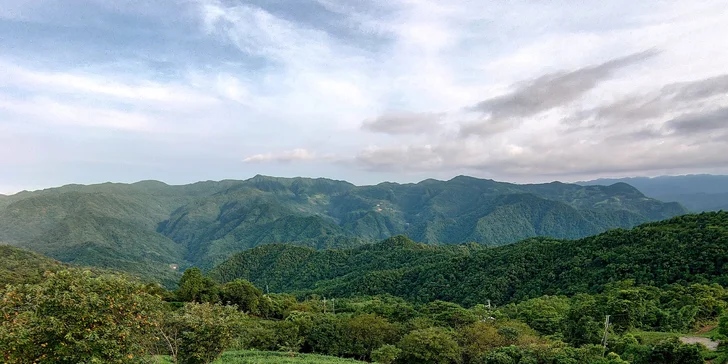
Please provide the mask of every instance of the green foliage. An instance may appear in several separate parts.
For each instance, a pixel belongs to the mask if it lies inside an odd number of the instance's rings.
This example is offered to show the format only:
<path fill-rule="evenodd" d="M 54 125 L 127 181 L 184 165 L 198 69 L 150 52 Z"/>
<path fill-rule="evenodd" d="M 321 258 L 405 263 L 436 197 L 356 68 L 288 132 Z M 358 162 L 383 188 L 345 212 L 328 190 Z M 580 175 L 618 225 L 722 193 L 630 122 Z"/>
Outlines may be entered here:
<path fill-rule="evenodd" d="M 439 328 L 430 328 L 426 329 L 416 330 L 405 335 L 397 345 L 402 350 L 400 358 L 402 362 L 407 363 L 440 364 L 459 363 L 461 359 L 460 347 L 447 330 Z"/>
<path fill-rule="evenodd" d="M 683 344 L 676 338 L 672 338 L 664 341 L 655 346 L 649 355 L 648 362 L 658 364 L 700 364 L 704 363 L 699 347 L 696 345 L 687 345 Z"/>
<path fill-rule="evenodd" d="M 510 316 L 521 320 L 542 334 L 547 335 L 553 335 L 563 331 L 563 326 L 570 309 L 570 302 L 569 298 L 562 296 L 544 296 L 520 302 L 518 305 L 512 304 L 507 305 L 501 310 Z"/>
<path fill-rule="evenodd" d="M 348 354 L 352 355 L 361 359 L 369 358 L 373 358 L 373 351 L 378 348 L 382 348 L 386 343 L 395 343 L 400 336 L 398 327 L 394 324 L 390 323 L 387 319 L 373 314 L 366 314 L 353 317 L 345 321 L 345 335 L 349 345 Z M 392 350 L 385 349 L 385 352 L 391 354 Z"/>
<path fill-rule="evenodd" d="M 205 303 L 188 303 L 179 311 L 170 313 L 165 322 L 166 337 L 170 346 L 170 350 L 180 364 L 203 364 L 210 363 L 219 358 L 222 353 L 232 345 L 234 339 L 238 334 L 246 316 L 238 312 L 234 307 Z"/>
<path fill-rule="evenodd" d="M 454 303 L 446 302 L 437 300 L 424 305 L 421 309 L 422 313 L 433 320 L 440 326 L 460 327 L 471 324 L 477 321 L 478 319 L 474 313 Z"/>
<path fill-rule="evenodd" d="M 400 349 L 393 345 L 383 345 L 372 352 L 371 357 L 374 362 L 382 364 L 393 364 L 397 359 L 401 353 Z"/>
<path fill-rule="evenodd" d="M 109 275 L 93 276 L 90 272 L 71 269 L 48 274 L 41 283 L 9 286 L 0 293 L 0 351 L 5 363 L 52 363 L 56 362 L 79 363 L 115 363 L 134 362 L 147 353 L 154 332 L 159 325 L 158 315 L 162 303 L 159 297 L 148 294 L 143 286 L 120 277 Z"/>
<path fill-rule="evenodd" d="M 724 268 L 728 261 L 728 212 L 682 216 L 661 222 L 646 224 L 630 230 L 614 230 L 595 236 L 573 241 L 564 241 L 545 238 L 531 239 L 507 246 L 490 248 L 474 245 L 436 247 L 415 243 L 403 237 L 393 237 L 377 244 L 352 249 L 319 251 L 284 245 L 271 245 L 241 252 L 211 271 L 211 277 L 223 282 L 240 278 L 247 279 L 260 286 L 268 285 L 275 290 L 338 297 L 390 294 L 421 303 L 439 300 L 468 305 L 483 304 L 490 300 L 497 305 L 548 295 L 553 296 L 604 291 L 611 282 L 633 280 L 635 284 L 662 287 L 675 283 L 711 283 L 728 284 L 728 275 Z M 694 312 L 683 304 L 689 296 L 683 294 L 682 313 L 674 312 L 671 317 L 676 327 L 696 318 L 713 316 L 723 308 L 715 304 L 702 306 L 704 311 Z M 636 310 L 622 304 L 634 293 L 627 290 L 622 298 L 614 297 L 611 304 L 615 310 Z M 640 311 L 632 311 L 631 316 L 618 324 L 626 328 Z"/>
<path fill-rule="evenodd" d="M 179 283 L 179 287 L 176 294 L 178 300 L 184 302 L 203 302 L 214 303 L 219 301 L 219 286 L 211 279 L 202 275 L 202 272 L 197 268 L 191 268 L 184 271 Z"/>
<path fill-rule="evenodd" d="M 30 252 L 25 250 L 8 246 L 0 245 L 0 290 L 8 284 L 14 285 L 28 283 L 37 283 L 41 281 L 45 272 L 47 271 L 56 272 L 64 267 L 58 262 L 35 253 Z"/>
<path fill-rule="evenodd" d="M 339 358 L 335 357 L 311 354 L 296 354 L 292 356 L 288 353 L 278 352 L 254 351 L 231 351 L 225 353 L 214 363 L 219 364 L 225 363 L 226 364 L 344 364 L 363 363 L 363 362 L 350 359 Z"/>
<path fill-rule="evenodd" d="M 728 316 L 721 316 L 719 322 L 718 329 L 718 333 L 721 335 L 728 336 Z"/>
<path fill-rule="evenodd" d="M 284 294 L 265 294 L 259 301 L 259 307 L 258 307 L 260 316 L 265 318 L 282 319 L 286 317 L 298 304 L 295 296 Z"/>
<path fill-rule="evenodd" d="M 222 302 L 237 306 L 239 310 L 255 314 L 259 314 L 259 304 L 262 297 L 262 291 L 249 282 L 241 279 L 237 279 L 222 286 L 221 292 Z"/>
<path fill-rule="evenodd" d="M 462 356 L 466 363 L 478 363 L 483 361 L 487 354 L 498 348 L 513 345 L 526 346 L 538 342 L 538 338 L 533 330 L 519 322 L 506 320 L 502 321 L 488 320 L 490 321 L 480 321 L 457 330 L 457 339 L 462 349 Z M 492 357 L 491 360 L 497 360 Z"/>

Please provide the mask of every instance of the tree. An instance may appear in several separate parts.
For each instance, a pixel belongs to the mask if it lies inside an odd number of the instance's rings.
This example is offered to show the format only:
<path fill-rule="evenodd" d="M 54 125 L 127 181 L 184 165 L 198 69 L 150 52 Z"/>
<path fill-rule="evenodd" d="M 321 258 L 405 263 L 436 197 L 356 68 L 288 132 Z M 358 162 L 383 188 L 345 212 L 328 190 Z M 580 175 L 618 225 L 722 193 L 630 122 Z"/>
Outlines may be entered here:
<path fill-rule="evenodd" d="M 477 321 L 477 318 L 474 313 L 462 307 L 458 304 L 436 300 L 425 305 L 422 310 L 427 316 L 435 320 L 440 325 L 444 326 L 459 327 L 471 324 Z"/>
<path fill-rule="evenodd" d="M 219 290 L 216 284 L 211 278 L 203 276 L 201 271 L 197 268 L 191 268 L 184 271 L 183 275 L 180 280 L 177 295 L 178 300 L 185 302 L 206 302 L 213 303 L 219 301 Z"/>
<path fill-rule="evenodd" d="M 395 342 L 397 335 L 397 327 L 382 317 L 371 314 L 362 315 L 356 316 L 346 321 L 345 328 L 345 332 L 350 346 L 349 353 L 356 356 L 361 359 L 365 359 L 369 357 L 374 349 L 378 348 L 387 343 Z"/>
<path fill-rule="evenodd" d="M 718 328 L 718 333 L 724 336 L 728 336 L 728 315 L 720 317 Z"/>
<path fill-rule="evenodd" d="M 149 344 L 154 341 L 152 333 L 159 324 L 158 312 L 162 304 L 160 297 L 147 293 L 142 285 L 114 275 L 93 276 L 90 272 L 76 269 L 70 269 L 47 274 L 44 281 L 35 285 L 9 286 L 0 294 L 0 351 L 5 363 L 63 362 L 74 363 L 116 363 L 133 362 L 148 352 Z"/>
<path fill-rule="evenodd" d="M 505 345 L 505 339 L 498 333 L 498 329 L 491 324 L 486 322 L 479 322 L 465 327 L 458 331 L 458 338 L 463 351 L 464 358 L 469 362 L 474 362 L 482 357 L 488 352 L 494 349 Z"/>
<path fill-rule="evenodd" d="M 240 311 L 256 314 L 259 313 L 258 307 L 263 292 L 248 281 L 241 279 L 237 279 L 227 283 L 223 286 L 221 291 L 222 301 L 225 303 L 236 305 Z"/>
<path fill-rule="evenodd" d="M 672 338 L 656 344 L 649 356 L 649 363 L 670 364 L 700 364 L 704 363 L 700 350 L 696 344 L 690 345 L 682 344 L 678 338 Z"/>
<path fill-rule="evenodd" d="M 318 353 L 335 356 L 345 354 L 347 348 L 351 345 L 346 341 L 347 337 L 344 321 L 335 315 L 331 314 L 310 314 L 310 331 L 302 327 L 301 323 L 306 321 L 297 319 L 302 332 L 305 334 L 305 344 L 308 350 Z"/>
<path fill-rule="evenodd" d="M 210 363 L 218 358 L 231 345 L 233 340 L 241 330 L 241 326 L 246 316 L 238 311 L 233 307 L 207 303 L 200 304 L 196 303 L 187 303 L 180 311 L 170 313 L 165 322 L 165 336 L 172 354 L 177 353 L 175 361 L 185 364 L 203 364 Z"/>
<path fill-rule="evenodd" d="M 403 337 L 399 342 L 398 346 L 402 351 L 400 358 L 407 363 L 440 364 L 459 363 L 461 358 L 460 355 L 460 349 L 457 343 L 448 332 L 440 328 L 427 328 L 413 331 Z"/>

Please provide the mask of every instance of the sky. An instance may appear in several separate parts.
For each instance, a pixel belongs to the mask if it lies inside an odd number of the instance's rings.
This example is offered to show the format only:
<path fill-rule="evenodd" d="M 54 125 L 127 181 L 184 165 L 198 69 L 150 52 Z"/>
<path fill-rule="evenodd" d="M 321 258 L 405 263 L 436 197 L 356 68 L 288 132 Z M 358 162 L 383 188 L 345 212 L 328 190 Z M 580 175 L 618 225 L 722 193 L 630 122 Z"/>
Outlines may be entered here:
<path fill-rule="evenodd" d="M 728 9 L 724 0 L 681 1 L 297 0 L 2 0 L 0 12 L 0 194 L 73 183 L 126 182 L 154 179 L 177 185 L 202 180 L 243 179 L 257 175 L 327 177 L 365 185 L 384 181 L 413 182 L 428 178 L 447 179 L 460 174 L 516 182 L 576 181 L 602 177 L 645 176 L 728 172 Z"/>

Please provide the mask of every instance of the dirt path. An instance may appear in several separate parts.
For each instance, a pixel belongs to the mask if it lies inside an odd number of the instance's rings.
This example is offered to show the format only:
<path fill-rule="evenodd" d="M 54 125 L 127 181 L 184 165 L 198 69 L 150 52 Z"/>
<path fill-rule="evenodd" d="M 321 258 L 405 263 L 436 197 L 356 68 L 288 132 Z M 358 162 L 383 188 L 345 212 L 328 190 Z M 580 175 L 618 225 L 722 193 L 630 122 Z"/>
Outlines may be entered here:
<path fill-rule="evenodd" d="M 702 344 L 708 348 L 709 350 L 714 351 L 716 350 L 719 344 L 719 342 L 715 341 L 713 341 L 709 338 L 701 337 L 697 337 L 691 336 L 689 337 L 681 337 L 679 338 L 682 343 L 689 344 L 693 344 L 698 343 Z"/>

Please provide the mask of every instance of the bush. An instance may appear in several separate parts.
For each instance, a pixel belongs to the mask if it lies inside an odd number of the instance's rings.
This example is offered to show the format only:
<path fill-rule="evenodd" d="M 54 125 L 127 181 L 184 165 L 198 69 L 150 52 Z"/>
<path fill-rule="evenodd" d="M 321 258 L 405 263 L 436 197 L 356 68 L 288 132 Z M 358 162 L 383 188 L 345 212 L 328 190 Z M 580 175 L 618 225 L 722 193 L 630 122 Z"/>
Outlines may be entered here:
<path fill-rule="evenodd" d="M 54 273 L 48 273 L 44 281 L 36 285 L 9 286 L 0 293 L 0 352 L 5 363 L 63 362 L 71 363 L 134 362 L 148 353 L 148 349 L 153 341 L 152 332 L 159 326 L 158 315 L 162 302 L 159 297 L 147 293 L 143 286 L 119 276 L 111 275 L 94 276 L 88 271 L 70 269 Z"/>
<path fill-rule="evenodd" d="M 163 331 L 163 337 L 169 348 L 171 356 L 175 362 L 186 364 L 205 364 L 216 360 L 227 349 L 231 346 L 233 341 L 238 335 L 246 316 L 237 311 L 235 307 L 206 303 L 201 304 L 193 303 L 188 303 L 180 310 L 169 314 L 166 318 Z"/>
<path fill-rule="evenodd" d="M 374 362 L 384 364 L 392 364 L 400 356 L 401 350 L 395 346 L 391 345 L 384 345 L 376 349 L 371 352 L 371 357 Z"/>
<path fill-rule="evenodd" d="M 456 363 L 460 362 L 460 349 L 458 345 L 448 332 L 439 328 L 427 328 L 413 331 L 403 337 L 397 346 L 402 350 L 401 359 L 407 363 L 439 364 Z"/>

